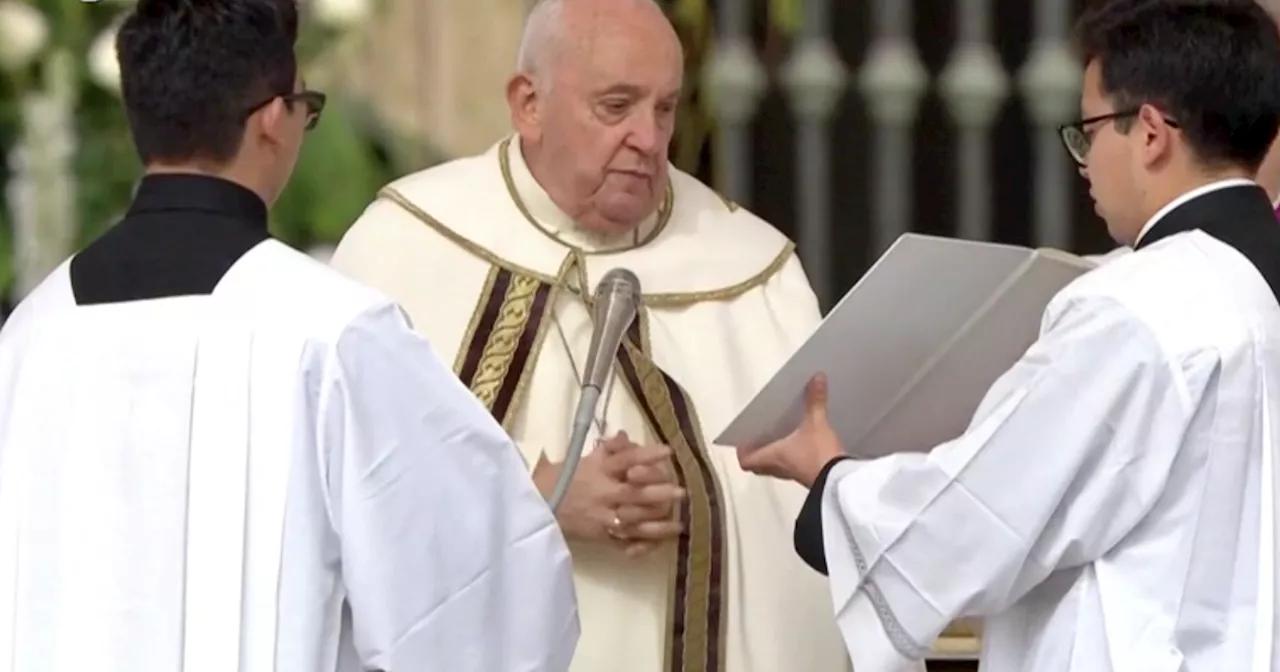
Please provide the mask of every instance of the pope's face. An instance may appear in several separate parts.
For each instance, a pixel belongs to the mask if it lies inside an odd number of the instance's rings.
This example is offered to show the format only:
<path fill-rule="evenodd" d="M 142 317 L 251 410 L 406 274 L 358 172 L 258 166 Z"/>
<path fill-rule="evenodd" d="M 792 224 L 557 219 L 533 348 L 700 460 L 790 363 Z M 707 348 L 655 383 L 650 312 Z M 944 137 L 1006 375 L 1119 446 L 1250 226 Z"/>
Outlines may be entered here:
<path fill-rule="evenodd" d="M 660 13 L 639 13 L 631 20 L 601 17 L 587 25 L 575 26 L 577 38 L 566 37 L 566 48 L 556 63 L 552 85 L 541 102 L 541 143 L 548 156 L 554 158 L 550 169 L 564 173 L 556 179 L 582 204 L 580 220 L 597 228 L 623 230 L 634 227 L 654 212 L 664 195 L 667 181 L 668 149 L 673 134 L 683 75 L 682 50 L 673 30 Z"/>

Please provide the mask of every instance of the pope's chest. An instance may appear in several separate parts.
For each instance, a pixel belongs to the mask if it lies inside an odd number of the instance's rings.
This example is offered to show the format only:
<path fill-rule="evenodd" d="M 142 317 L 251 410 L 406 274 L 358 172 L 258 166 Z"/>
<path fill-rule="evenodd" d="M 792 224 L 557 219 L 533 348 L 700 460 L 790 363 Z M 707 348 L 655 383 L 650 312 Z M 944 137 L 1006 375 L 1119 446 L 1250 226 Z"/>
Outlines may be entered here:
<path fill-rule="evenodd" d="M 544 453 L 565 450 L 571 412 L 577 403 L 593 329 L 590 306 L 571 284 L 541 280 L 496 266 L 487 277 L 454 362 L 458 375 L 499 422 L 523 444 L 533 440 Z M 672 375 L 659 366 L 653 351 L 650 310 L 644 305 L 628 329 L 606 383 L 601 415 L 596 418 L 596 436 L 608 436 L 623 428 L 645 442 L 669 445 L 675 478 L 688 494 L 676 512 L 683 528 L 673 556 L 676 595 L 687 596 L 673 603 L 672 622 L 699 621 L 693 636 L 676 635 L 669 648 L 680 653 L 679 659 L 719 660 L 718 643 L 723 627 L 721 617 L 726 541 L 723 491 L 692 398 Z"/>

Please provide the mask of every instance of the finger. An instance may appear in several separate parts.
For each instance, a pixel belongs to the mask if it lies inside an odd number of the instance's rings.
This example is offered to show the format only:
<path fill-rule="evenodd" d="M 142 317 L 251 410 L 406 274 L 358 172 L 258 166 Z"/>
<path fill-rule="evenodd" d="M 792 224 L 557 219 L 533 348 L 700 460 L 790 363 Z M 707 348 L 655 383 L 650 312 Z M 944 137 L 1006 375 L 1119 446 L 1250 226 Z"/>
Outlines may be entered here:
<path fill-rule="evenodd" d="M 603 519 L 612 520 L 615 511 L 618 507 L 630 503 L 633 498 L 633 488 L 615 476 L 606 473 L 602 476 L 597 476 L 597 483 L 591 486 L 596 489 L 599 504 L 602 508 L 598 515 Z"/>
<path fill-rule="evenodd" d="M 824 425 L 828 423 L 827 413 L 828 393 L 828 382 L 824 373 L 818 373 L 809 382 L 806 389 L 806 423 L 818 425 Z"/>
<path fill-rule="evenodd" d="M 607 453 L 612 454 L 622 451 L 632 446 L 631 442 L 625 431 L 619 431 L 617 434 L 604 441 L 602 445 Z"/>
<path fill-rule="evenodd" d="M 685 489 L 673 484 L 657 484 L 638 488 L 632 487 L 629 492 L 624 494 L 624 504 L 643 507 L 666 506 L 684 499 L 688 495 Z"/>
<path fill-rule="evenodd" d="M 630 540 L 630 527 L 623 519 L 620 511 L 606 511 L 603 516 L 604 520 L 599 524 L 604 536 L 616 541 L 625 543 Z"/>
<path fill-rule="evenodd" d="M 631 542 L 625 547 L 624 552 L 628 558 L 637 558 L 642 557 L 650 553 L 659 546 L 653 542 Z"/>
<path fill-rule="evenodd" d="M 659 465 L 672 456 L 672 451 L 669 447 L 662 445 L 652 445 L 650 446 L 637 447 L 630 455 L 633 461 L 631 466 L 655 466 Z"/>
<path fill-rule="evenodd" d="M 672 454 L 667 446 L 642 446 L 630 450 L 617 452 L 608 456 L 610 472 L 622 477 L 633 467 L 651 465 L 667 458 Z"/>
<path fill-rule="evenodd" d="M 662 521 L 672 519 L 676 505 L 681 499 L 668 499 L 652 504 L 623 504 L 616 509 L 619 520 L 625 525 L 632 525 L 647 521 L 655 520 Z"/>
<path fill-rule="evenodd" d="M 683 528 L 679 522 L 667 520 L 668 521 L 648 521 L 634 525 L 625 528 L 625 536 L 628 541 L 639 542 L 657 542 L 677 537 L 682 532 Z"/>
<path fill-rule="evenodd" d="M 624 527 L 628 527 L 651 521 L 671 520 L 671 512 L 669 508 L 664 512 L 657 507 L 649 507 L 629 505 L 624 505 L 617 508 L 617 517 Z"/>
<path fill-rule="evenodd" d="M 625 481 L 634 486 L 643 486 L 670 483 L 674 482 L 674 474 L 669 470 L 665 468 L 666 464 L 655 464 L 653 465 L 638 465 L 630 467 L 625 474 Z"/>
<path fill-rule="evenodd" d="M 744 471 L 751 473 L 757 473 L 764 463 L 763 454 L 764 448 L 753 449 L 740 446 L 737 450 L 739 465 Z"/>

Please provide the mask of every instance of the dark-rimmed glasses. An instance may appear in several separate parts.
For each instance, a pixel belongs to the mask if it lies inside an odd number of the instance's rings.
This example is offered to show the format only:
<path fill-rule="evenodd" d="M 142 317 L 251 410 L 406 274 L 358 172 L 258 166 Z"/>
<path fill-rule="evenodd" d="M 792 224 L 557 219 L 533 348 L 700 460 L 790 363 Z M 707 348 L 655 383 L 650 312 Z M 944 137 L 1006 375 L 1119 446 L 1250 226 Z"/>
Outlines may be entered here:
<path fill-rule="evenodd" d="M 1138 107 L 1082 119 L 1059 127 L 1059 134 L 1062 142 L 1071 157 L 1079 167 L 1084 167 L 1096 128 L 1087 131 L 1085 127 L 1103 122 L 1112 122 L 1118 120 L 1137 116 L 1142 108 Z M 1178 128 L 1178 122 L 1165 116 L 1164 122 L 1174 128 Z"/>
<path fill-rule="evenodd" d="M 316 127 L 327 100 L 326 94 L 311 89 L 285 94 L 279 94 L 272 96 L 252 107 L 246 112 L 246 117 L 250 116 L 273 101 L 278 98 L 288 104 L 297 102 L 303 104 L 306 108 L 307 117 L 305 129 L 309 131 Z"/>

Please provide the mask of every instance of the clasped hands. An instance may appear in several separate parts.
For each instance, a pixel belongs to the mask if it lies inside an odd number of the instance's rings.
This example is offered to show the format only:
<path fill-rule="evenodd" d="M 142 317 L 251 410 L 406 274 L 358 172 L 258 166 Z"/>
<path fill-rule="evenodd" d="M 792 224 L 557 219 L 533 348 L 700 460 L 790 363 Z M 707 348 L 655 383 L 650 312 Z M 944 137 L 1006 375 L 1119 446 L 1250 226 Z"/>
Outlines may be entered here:
<path fill-rule="evenodd" d="M 671 450 L 665 446 L 643 446 L 633 443 L 623 431 L 615 436 L 599 441 L 593 451 L 583 456 L 557 513 L 561 529 L 568 538 L 583 541 L 602 541 L 619 545 L 629 557 L 638 557 L 651 551 L 664 541 L 680 534 L 682 527 L 675 515 L 676 506 L 687 494 L 677 485 L 670 462 Z M 535 472 L 535 477 L 545 494 L 558 477 L 560 466 L 543 462 Z"/>

